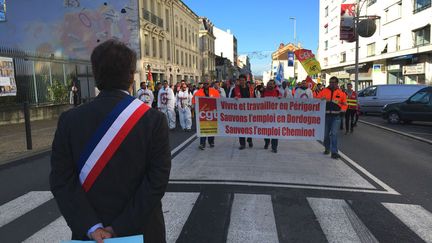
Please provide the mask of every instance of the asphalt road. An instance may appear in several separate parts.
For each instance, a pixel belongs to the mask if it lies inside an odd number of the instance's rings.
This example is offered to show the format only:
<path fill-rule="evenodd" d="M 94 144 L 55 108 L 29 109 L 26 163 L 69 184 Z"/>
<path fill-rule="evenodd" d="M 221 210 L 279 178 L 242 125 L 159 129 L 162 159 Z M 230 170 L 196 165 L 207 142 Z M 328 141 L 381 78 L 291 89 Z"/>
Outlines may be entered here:
<path fill-rule="evenodd" d="M 432 192 L 429 187 L 432 183 L 432 145 L 361 123 L 359 123 L 352 135 L 339 134 L 340 150 L 355 162 L 333 160 L 322 155 L 322 148 L 319 144 L 281 141 L 278 155 L 262 149 L 262 141 L 254 140 L 254 148 L 238 152 L 236 139 L 216 138 L 216 148 L 202 152 L 197 149 L 197 141 L 177 152 L 173 160 L 172 179 L 163 203 L 169 242 L 325 242 L 329 241 L 350 242 L 417 242 L 432 241 Z M 0 167 L 0 242 L 45 242 L 44 237 L 53 238 L 50 234 L 67 234 L 65 223 L 48 191 L 49 153 Z M 193 134 L 176 131 L 171 133 L 170 142 L 173 149 Z M 9 215 L 12 220 L 7 221 L 8 214 L 1 210 L 9 209 L 18 210 L 7 203 L 12 200 L 21 205 L 17 213 L 19 217 Z M 27 205 L 31 210 L 25 212 Z"/>
<path fill-rule="evenodd" d="M 411 135 L 426 139 L 432 141 L 432 121 L 430 122 L 417 122 L 415 121 L 410 124 L 390 124 L 380 116 L 378 115 L 368 115 L 370 114 L 366 115 L 368 116 L 362 115 L 359 120 L 362 121 L 369 122 L 377 125 L 382 126 L 398 131 L 410 134 Z"/>

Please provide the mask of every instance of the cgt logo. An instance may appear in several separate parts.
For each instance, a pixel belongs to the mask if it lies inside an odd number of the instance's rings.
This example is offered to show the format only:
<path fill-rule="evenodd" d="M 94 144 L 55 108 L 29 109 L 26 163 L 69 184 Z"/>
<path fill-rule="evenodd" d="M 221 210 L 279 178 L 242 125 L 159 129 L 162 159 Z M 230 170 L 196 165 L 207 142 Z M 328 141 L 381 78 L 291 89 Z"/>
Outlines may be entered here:
<path fill-rule="evenodd" d="M 214 111 L 200 111 L 199 116 L 200 120 L 213 121 L 217 121 L 218 115 L 218 114 L 216 110 L 212 110 Z"/>
<path fill-rule="evenodd" d="M 200 121 L 217 121 L 218 119 L 218 114 L 217 110 L 216 99 L 210 98 L 200 98 L 199 103 L 199 113 L 198 113 Z"/>

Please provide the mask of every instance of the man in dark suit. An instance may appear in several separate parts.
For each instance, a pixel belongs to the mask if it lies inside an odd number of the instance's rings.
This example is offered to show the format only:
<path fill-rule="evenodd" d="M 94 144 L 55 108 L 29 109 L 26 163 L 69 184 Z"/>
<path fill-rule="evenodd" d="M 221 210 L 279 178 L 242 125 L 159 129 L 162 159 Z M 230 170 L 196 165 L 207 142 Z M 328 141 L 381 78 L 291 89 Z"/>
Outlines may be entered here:
<path fill-rule="evenodd" d="M 63 113 L 60 117 L 52 147 L 50 185 L 60 210 L 72 231 L 72 238 L 79 240 L 93 239 L 99 242 L 107 238 L 143 234 L 146 242 L 165 242 L 165 227 L 161 204 L 161 200 L 168 184 L 171 162 L 167 121 L 162 113 L 147 106 L 142 108 L 139 100 L 132 98 L 129 94 L 136 68 L 136 54 L 124 44 L 113 40 L 109 40 L 96 47 L 91 56 L 92 67 L 97 86 L 101 92 L 95 100 Z M 118 118 L 113 122 L 113 114 L 125 103 L 136 104 L 144 110 L 137 109 L 133 114 L 140 115 L 137 119 L 122 119 L 133 122 L 126 135 L 117 137 L 122 141 L 116 144 L 110 143 L 96 164 L 106 158 L 106 165 L 98 171 L 88 163 L 100 149 L 102 142 L 109 134 L 115 123 L 125 117 L 123 113 L 118 113 Z M 83 182 L 82 176 L 87 167 L 92 169 Z M 88 184 L 93 171 L 99 176 Z M 106 126 L 110 121 L 113 126 Z M 108 129 L 103 138 L 103 131 Z M 111 153 L 111 157 L 104 156 Z"/>

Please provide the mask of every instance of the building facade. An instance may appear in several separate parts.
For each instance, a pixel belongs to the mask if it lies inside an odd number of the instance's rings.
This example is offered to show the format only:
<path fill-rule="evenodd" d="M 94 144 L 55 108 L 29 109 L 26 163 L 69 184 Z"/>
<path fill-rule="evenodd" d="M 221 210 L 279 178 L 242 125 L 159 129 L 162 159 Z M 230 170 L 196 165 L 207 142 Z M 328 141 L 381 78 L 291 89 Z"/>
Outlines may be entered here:
<path fill-rule="evenodd" d="M 252 77 L 252 74 L 250 60 L 248 56 L 246 55 L 240 55 L 237 59 L 237 66 L 239 69 L 240 74 L 247 75 L 245 76 Z"/>
<path fill-rule="evenodd" d="M 286 45 L 281 43 L 279 47 L 276 51 L 272 53 L 272 62 L 271 67 L 272 65 L 271 78 L 273 79 L 275 78 L 280 64 L 282 64 L 284 72 L 284 79 L 295 79 L 298 81 L 305 80 L 308 75 L 303 67 L 300 62 L 293 57 L 292 62 L 288 60 L 288 55 L 293 56 L 295 51 L 302 48 L 301 44 L 295 45 L 291 43 Z"/>
<path fill-rule="evenodd" d="M 432 9 L 430 0 L 394 0 L 384 1 L 368 0 L 361 2 L 361 16 L 368 15 L 375 15 L 380 17 L 376 22 L 376 32 L 372 37 L 359 39 L 359 89 L 376 84 L 425 84 L 432 85 L 432 48 L 431 39 Z M 336 76 L 346 82 L 354 82 L 355 44 L 340 40 L 340 21 L 341 3 L 351 3 L 343 0 L 320 0 L 319 49 L 319 60 L 321 64 L 323 77 L 327 80 L 332 76 Z"/>
<path fill-rule="evenodd" d="M 202 60 L 200 65 L 202 72 L 202 78 L 205 80 L 213 80 L 216 78 L 215 65 L 216 60 L 215 51 L 215 41 L 216 37 L 214 36 L 213 31 L 214 25 L 209 19 L 201 17 L 200 20 L 200 28 L 199 32 L 200 46 L 200 51 Z"/>
<path fill-rule="evenodd" d="M 215 54 L 219 56 L 228 58 L 234 65 L 237 65 L 238 52 L 237 51 L 237 41 L 236 37 L 232 34 L 230 30 L 224 31 L 216 27 L 214 27 L 214 34 L 216 38 L 215 43 Z"/>
<path fill-rule="evenodd" d="M 145 81 L 148 68 L 150 66 L 154 81 L 168 80 L 172 84 L 183 80 L 194 83 L 200 80 L 201 73 L 199 65 L 201 57 L 198 38 L 199 30 L 199 18 L 189 7 L 179 0 L 141 0 L 142 11 L 140 11 L 141 29 L 141 68 L 145 71 L 140 72 L 140 79 Z"/>

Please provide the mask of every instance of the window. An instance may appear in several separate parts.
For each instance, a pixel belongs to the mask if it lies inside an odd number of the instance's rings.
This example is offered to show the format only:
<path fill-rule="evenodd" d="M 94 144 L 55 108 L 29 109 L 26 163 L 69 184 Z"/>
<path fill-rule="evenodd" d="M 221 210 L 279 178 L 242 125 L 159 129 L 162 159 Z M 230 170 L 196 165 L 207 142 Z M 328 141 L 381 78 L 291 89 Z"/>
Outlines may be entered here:
<path fill-rule="evenodd" d="M 368 44 L 367 47 L 367 54 L 368 58 L 370 56 L 374 56 L 375 54 L 375 43 L 370 43 L 372 44 Z"/>
<path fill-rule="evenodd" d="M 181 54 L 181 66 L 185 65 L 184 64 L 184 55 L 182 50 L 180 56 Z"/>
<path fill-rule="evenodd" d="M 171 41 L 167 40 L 166 45 L 166 52 L 167 60 L 170 61 L 171 61 L 170 45 L 170 42 Z"/>
<path fill-rule="evenodd" d="M 324 50 L 328 50 L 328 42 L 327 39 L 324 43 Z"/>
<path fill-rule="evenodd" d="M 327 66 L 328 64 L 328 58 L 326 58 L 328 57 L 324 58 L 324 66 Z"/>
<path fill-rule="evenodd" d="M 340 61 L 341 63 L 346 62 L 346 52 L 342 52 L 340 56 Z"/>
<path fill-rule="evenodd" d="M 396 51 L 399 51 L 400 49 L 400 34 L 396 36 Z"/>
<path fill-rule="evenodd" d="M 176 21 L 176 28 L 175 33 L 177 39 L 178 37 L 178 24 Z"/>
<path fill-rule="evenodd" d="M 152 39 L 152 56 L 155 57 L 157 56 L 157 44 L 156 39 L 154 36 Z"/>
<path fill-rule="evenodd" d="M 184 25 L 180 24 L 180 32 L 181 40 L 183 40 L 183 26 Z"/>
<path fill-rule="evenodd" d="M 384 22 L 386 23 L 394 21 L 401 18 L 402 16 L 402 1 L 399 2 L 391 6 L 384 10 L 385 12 L 385 17 Z"/>
<path fill-rule="evenodd" d="M 414 11 L 412 12 L 417 13 L 430 7 L 431 7 L 431 0 L 414 0 Z"/>
<path fill-rule="evenodd" d="M 176 64 L 179 65 L 179 52 L 180 51 L 176 50 Z"/>
<path fill-rule="evenodd" d="M 169 14 L 169 10 L 167 9 L 166 8 L 165 13 L 166 19 L 165 17 L 166 23 L 166 31 L 169 31 L 170 21 Z"/>
<path fill-rule="evenodd" d="M 144 43 L 145 56 L 150 56 L 150 37 L 148 35 L 144 35 L 144 40 L 145 38 L 144 42 L 145 44 Z"/>
<path fill-rule="evenodd" d="M 325 9 L 325 17 L 329 16 L 328 15 L 328 5 Z"/>
<path fill-rule="evenodd" d="M 161 38 L 159 41 L 159 58 L 162 59 L 163 59 L 163 41 Z"/>
<path fill-rule="evenodd" d="M 430 102 L 430 98 L 431 94 L 426 91 L 420 91 L 410 98 L 410 102 L 412 103 L 427 104 Z"/>
<path fill-rule="evenodd" d="M 365 89 L 363 93 L 364 97 L 372 96 L 376 96 L 377 90 L 377 86 L 372 86 L 370 87 Z"/>
<path fill-rule="evenodd" d="M 420 29 L 416 30 L 413 31 L 414 45 L 415 47 L 430 44 L 430 25 L 427 25 L 427 26 Z"/>

